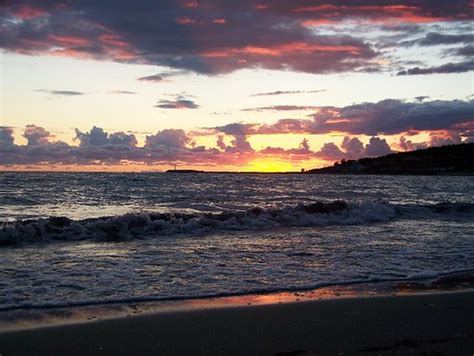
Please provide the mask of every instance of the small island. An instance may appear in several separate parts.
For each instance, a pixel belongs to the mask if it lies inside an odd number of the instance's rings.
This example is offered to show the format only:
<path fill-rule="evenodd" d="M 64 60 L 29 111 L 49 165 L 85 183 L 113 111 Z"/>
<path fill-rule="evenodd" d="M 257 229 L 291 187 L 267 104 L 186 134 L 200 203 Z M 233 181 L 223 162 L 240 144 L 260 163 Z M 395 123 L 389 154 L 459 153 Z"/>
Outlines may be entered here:
<path fill-rule="evenodd" d="M 171 169 L 173 170 L 168 170 L 164 172 L 166 173 L 205 173 L 205 172 L 201 170 L 183 169 Z"/>
<path fill-rule="evenodd" d="M 356 160 L 342 160 L 329 167 L 308 170 L 303 173 L 310 174 L 379 174 L 422 175 L 469 175 L 474 174 L 474 143 L 451 145 L 440 147 L 434 147 L 408 152 L 401 152 L 374 158 L 364 158 Z"/>

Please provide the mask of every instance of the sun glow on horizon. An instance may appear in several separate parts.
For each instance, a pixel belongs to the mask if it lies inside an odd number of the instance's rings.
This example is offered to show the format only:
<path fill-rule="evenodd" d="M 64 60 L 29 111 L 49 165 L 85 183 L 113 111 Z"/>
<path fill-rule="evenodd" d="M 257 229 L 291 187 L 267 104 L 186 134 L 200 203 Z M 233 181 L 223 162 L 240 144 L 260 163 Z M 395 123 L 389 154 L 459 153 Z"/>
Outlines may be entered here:
<path fill-rule="evenodd" d="M 300 169 L 293 164 L 287 161 L 277 158 L 258 158 L 253 160 L 246 165 L 242 171 L 249 172 L 284 172 L 297 171 Z"/>

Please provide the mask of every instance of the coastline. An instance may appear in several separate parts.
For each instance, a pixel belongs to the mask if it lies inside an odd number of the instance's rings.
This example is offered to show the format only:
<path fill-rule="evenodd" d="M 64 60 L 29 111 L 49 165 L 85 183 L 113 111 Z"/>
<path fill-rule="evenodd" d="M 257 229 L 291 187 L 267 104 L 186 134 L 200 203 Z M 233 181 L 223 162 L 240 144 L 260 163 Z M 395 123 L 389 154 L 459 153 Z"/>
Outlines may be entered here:
<path fill-rule="evenodd" d="M 200 309 L 215 309 L 302 302 L 355 298 L 388 297 L 453 293 L 467 291 L 474 291 L 474 270 L 460 270 L 442 274 L 423 274 L 415 275 L 410 279 L 377 280 L 369 281 L 355 281 L 343 283 L 330 283 L 312 287 L 236 293 L 166 298 L 134 298 L 118 300 L 87 301 L 76 303 L 45 304 L 27 305 L 9 308 L 0 308 L 0 332 L 15 331 L 90 322 L 134 316 L 172 312 L 183 312 Z"/>
<path fill-rule="evenodd" d="M 214 301 L 200 303 L 130 316 L 121 315 L 96 321 L 78 321 L 68 324 L 0 332 L 0 353 L 5 356 L 14 355 L 39 355 L 58 354 L 79 355 L 90 354 L 113 355 L 138 354 L 256 354 L 302 355 L 307 354 L 384 354 L 414 354 L 438 352 L 471 356 L 474 349 L 474 290 L 466 290 L 416 293 L 408 295 L 363 296 L 319 297 L 306 299 L 301 296 L 295 296 L 293 301 L 279 301 L 271 298 L 259 304 L 242 305 L 242 300 L 230 302 L 223 307 Z M 255 302 L 259 296 L 253 296 Z"/>
<path fill-rule="evenodd" d="M 349 285 L 335 285 L 306 290 L 234 295 L 218 297 L 95 305 L 70 307 L 22 309 L 0 312 L 0 355 L 5 356 L 11 355 L 90 354 L 112 355 L 139 354 L 268 354 L 283 355 L 328 354 L 414 354 L 439 352 L 471 355 L 474 348 L 474 275 L 460 273 L 430 280 L 412 280 L 393 282 L 372 282 Z"/>

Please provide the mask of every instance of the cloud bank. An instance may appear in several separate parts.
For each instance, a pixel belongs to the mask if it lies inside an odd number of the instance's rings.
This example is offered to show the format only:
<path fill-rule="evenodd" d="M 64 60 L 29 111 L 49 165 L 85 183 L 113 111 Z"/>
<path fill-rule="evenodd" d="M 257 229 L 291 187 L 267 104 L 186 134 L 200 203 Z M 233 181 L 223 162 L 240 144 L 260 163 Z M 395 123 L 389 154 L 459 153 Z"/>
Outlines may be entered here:
<path fill-rule="evenodd" d="M 188 132 L 181 129 L 165 129 L 146 136 L 144 145 L 138 146 L 136 134 L 123 132 L 108 132 L 97 126 L 86 132 L 76 129 L 74 140 L 77 146 L 58 141 L 50 131 L 35 125 L 27 125 L 22 135 L 26 140 L 26 145 L 16 145 L 14 141 L 14 129 L 10 127 L 0 127 L 0 165 L 6 166 L 23 165 L 94 165 L 135 164 L 149 166 L 171 165 L 177 163 L 183 166 L 218 167 L 229 166 L 239 169 L 258 159 L 286 161 L 296 165 L 317 160 L 328 165 L 337 160 L 379 156 L 399 151 L 466 142 L 474 142 L 474 100 L 428 101 L 424 98 L 411 102 L 389 99 L 374 103 L 363 103 L 342 107 L 320 107 L 307 119 L 283 119 L 271 124 L 236 123 Z M 307 139 L 303 140 L 298 147 L 292 149 L 271 146 L 258 150 L 251 146 L 251 137 L 255 135 L 271 135 L 275 134 L 323 135 L 330 134 L 344 137 L 341 143 L 327 142 L 318 150 L 312 150 Z M 195 143 L 200 136 L 210 136 L 215 138 L 215 145 L 209 148 Z M 421 133 L 428 134 L 430 139 L 415 143 L 412 138 Z M 391 145 L 383 136 L 392 137 Z"/>
<path fill-rule="evenodd" d="M 459 24 L 473 19 L 472 0 L 435 1 L 431 0 L 400 0 L 395 3 L 383 0 L 360 0 L 352 2 L 340 0 L 324 0 L 271 1 L 265 2 L 232 0 L 226 1 L 211 0 L 189 1 L 141 1 L 140 5 L 124 0 L 110 2 L 96 1 L 46 1 L 18 0 L 2 2 L 0 16 L 2 31 L 0 35 L 0 47 L 8 51 L 32 55 L 49 55 L 144 64 L 154 64 L 171 68 L 210 75 L 220 74 L 251 68 L 319 73 L 393 71 L 404 72 L 389 62 L 383 48 L 388 46 L 399 47 L 468 44 L 473 42 L 470 33 L 445 33 L 446 29 L 436 34 L 429 25 L 434 23 Z M 473 69 L 449 58 L 437 68 L 426 69 L 424 74 L 450 71 L 444 66 L 457 63 L 456 71 Z M 138 78 L 143 81 L 159 82 L 168 79 L 169 72 Z M 374 39 L 366 35 L 370 32 L 363 29 L 368 26 L 386 34 Z M 389 33 L 398 32 L 406 41 L 390 41 Z M 403 69 L 408 75 L 414 71 L 409 69 Z"/>

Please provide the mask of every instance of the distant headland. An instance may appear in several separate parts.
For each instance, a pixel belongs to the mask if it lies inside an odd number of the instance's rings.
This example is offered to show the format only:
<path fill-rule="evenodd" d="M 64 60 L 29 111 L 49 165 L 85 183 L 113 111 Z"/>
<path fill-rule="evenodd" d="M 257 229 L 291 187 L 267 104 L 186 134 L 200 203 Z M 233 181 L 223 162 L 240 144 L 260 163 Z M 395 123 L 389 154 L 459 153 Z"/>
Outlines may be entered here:
<path fill-rule="evenodd" d="M 189 173 L 194 174 L 198 173 L 221 174 L 294 174 L 368 174 L 391 175 L 474 175 L 474 143 L 468 143 L 464 144 L 450 145 L 439 147 L 434 147 L 407 152 L 400 152 L 373 158 L 363 158 L 355 160 L 348 160 L 344 159 L 333 164 L 333 166 L 315 169 L 297 171 L 281 172 L 244 172 L 222 171 L 208 171 L 188 169 L 171 169 L 166 171 L 166 173 Z"/>
<path fill-rule="evenodd" d="M 313 169 L 303 172 L 309 174 L 389 174 L 412 175 L 447 175 L 452 174 L 469 175 L 474 174 L 474 143 L 461 144 L 435 147 L 413 151 L 396 153 L 374 158 L 364 158 L 356 160 L 344 160 L 337 162 L 332 166 L 318 169 Z"/>

